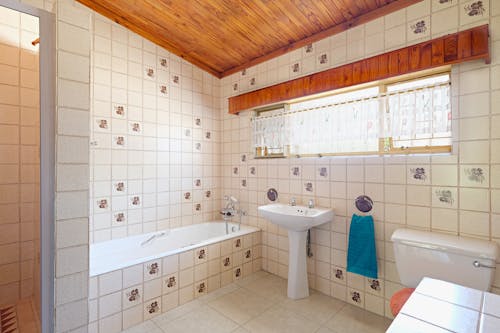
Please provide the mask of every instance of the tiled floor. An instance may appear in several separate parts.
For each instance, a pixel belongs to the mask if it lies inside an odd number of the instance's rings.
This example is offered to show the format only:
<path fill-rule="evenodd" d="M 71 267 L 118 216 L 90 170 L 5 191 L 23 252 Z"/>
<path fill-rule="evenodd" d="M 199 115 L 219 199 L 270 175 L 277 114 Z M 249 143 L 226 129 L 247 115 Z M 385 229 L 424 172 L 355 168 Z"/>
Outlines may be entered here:
<path fill-rule="evenodd" d="M 183 305 L 142 324 L 127 330 L 126 333 L 201 333 L 205 332 L 216 333 L 232 332 L 239 333 L 251 332 L 260 333 L 272 332 L 301 333 L 313 332 L 320 333 L 371 333 L 384 332 L 390 324 L 390 320 L 313 291 L 310 297 L 302 300 L 294 301 L 286 298 L 286 280 L 261 271 L 191 302 Z"/>

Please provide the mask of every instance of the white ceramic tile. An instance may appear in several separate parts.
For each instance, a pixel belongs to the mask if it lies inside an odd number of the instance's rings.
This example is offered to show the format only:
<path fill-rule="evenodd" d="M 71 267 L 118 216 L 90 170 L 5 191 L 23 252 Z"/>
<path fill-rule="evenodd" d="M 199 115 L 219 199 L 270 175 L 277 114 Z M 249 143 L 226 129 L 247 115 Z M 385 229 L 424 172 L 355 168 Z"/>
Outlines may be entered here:
<path fill-rule="evenodd" d="M 457 332 L 468 332 L 476 330 L 479 317 L 479 313 L 475 311 L 446 302 L 442 301 L 426 296 L 417 293 L 412 295 L 412 296 L 405 304 L 401 310 L 402 313 L 427 322 L 431 322 L 440 327 Z"/>

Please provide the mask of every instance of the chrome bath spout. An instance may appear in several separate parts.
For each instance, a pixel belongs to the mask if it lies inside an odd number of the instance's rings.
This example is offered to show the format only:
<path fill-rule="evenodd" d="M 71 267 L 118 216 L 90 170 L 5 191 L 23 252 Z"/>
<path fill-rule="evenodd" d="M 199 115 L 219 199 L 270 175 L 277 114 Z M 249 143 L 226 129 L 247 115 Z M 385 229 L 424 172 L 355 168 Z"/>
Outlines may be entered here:
<path fill-rule="evenodd" d="M 141 246 L 144 246 L 150 243 L 157 238 L 164 236 L 168 233 L 164 232 L 160 232 L 160 233 L 152 235 L 152 236 L 145 240 L 146 241 L 141 242 Z"/>

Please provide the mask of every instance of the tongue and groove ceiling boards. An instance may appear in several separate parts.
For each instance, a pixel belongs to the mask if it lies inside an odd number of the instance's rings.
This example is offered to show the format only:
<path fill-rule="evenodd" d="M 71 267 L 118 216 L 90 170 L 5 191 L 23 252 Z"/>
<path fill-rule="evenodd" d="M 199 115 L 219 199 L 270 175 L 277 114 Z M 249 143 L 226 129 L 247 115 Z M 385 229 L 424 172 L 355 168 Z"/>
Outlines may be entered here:
<path fill-rule="evenodd" d="M 197 66 L 220 78 L 345 30 L 421 1 L 423 0 L 239 0 L 77 0 L 83 4 Z"/>

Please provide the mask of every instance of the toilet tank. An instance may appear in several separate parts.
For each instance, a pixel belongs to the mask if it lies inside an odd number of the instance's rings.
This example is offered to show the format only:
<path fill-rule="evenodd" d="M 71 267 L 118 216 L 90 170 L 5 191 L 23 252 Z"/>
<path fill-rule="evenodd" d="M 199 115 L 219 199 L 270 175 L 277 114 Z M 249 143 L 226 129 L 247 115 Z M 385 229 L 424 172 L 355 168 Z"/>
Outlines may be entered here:
<path fill-rule="evenodd" d="M 408 287 L 416 287 L 423 277 L 429 277 L 447 281 L 485 291 L 490 289 L 495 274 L 495 264 L 498 254 L 498 248 L 496 243 L 483 240 L 449 235 L 431 232 L 403 229 L 397 229 L 391 237 L 394 247 L 396 265 L 402 284 Z"/>

